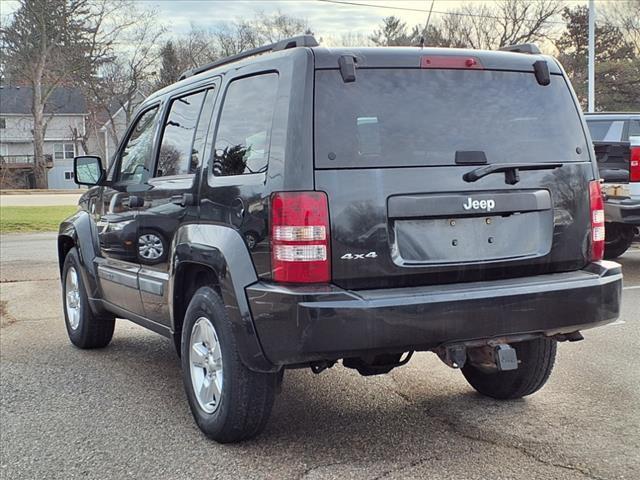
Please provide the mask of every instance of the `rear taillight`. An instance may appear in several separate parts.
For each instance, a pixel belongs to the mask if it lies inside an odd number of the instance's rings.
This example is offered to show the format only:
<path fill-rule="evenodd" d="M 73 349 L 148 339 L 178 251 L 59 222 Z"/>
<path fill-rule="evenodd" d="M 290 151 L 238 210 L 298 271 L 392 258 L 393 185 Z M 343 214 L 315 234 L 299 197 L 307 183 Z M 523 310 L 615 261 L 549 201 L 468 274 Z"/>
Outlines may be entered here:
<path fill-rule="evenodd" d="M 630 182 L 640 182 L 640 147 L 631 147 L 630 164 Z"/>
<path fill-rule="evenodd" d="M 590 200 L 591 228 L 591 251 L 590 260 L 595 261 L 602 260 L 604 255 L 605 239 L 605 226 L 604 203 L 602 195 L 600 181 L 596 180 L 590 182 L 589 186 Z"/>
<path fill-rule="evenodd" d="M 330 232 L 327 196 L 322 192 L 283 192 L 272 195 L 271 212 L 271 250 L 273 277 L 275 282 L 298 283 L 327 283 L 331 280 L 330 246 L 329 242 Z"/>

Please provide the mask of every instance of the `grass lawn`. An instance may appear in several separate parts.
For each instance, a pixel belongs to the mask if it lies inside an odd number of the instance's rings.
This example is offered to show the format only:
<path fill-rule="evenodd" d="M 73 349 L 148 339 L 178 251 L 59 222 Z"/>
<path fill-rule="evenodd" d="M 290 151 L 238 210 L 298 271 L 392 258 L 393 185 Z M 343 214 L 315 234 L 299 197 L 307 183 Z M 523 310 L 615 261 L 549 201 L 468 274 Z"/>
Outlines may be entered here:
<path fill-rule="evenodd" d="M 60 223 L 63 219 L 71 215 L 77 210 L 77 206 L 63 206 L 10 206 L 0 207 L 0 233 L 23 232 L 34 232 L 57 231 Z"/>

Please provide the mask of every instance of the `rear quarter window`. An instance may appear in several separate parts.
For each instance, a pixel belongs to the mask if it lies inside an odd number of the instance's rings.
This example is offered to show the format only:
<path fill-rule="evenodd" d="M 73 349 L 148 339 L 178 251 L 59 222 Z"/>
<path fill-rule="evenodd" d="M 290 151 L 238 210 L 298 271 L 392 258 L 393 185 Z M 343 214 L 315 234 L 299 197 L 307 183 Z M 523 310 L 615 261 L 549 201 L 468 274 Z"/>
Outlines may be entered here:
<path fill-rule="evenodd" d="M 624 120 L 587 120 L 587 123 L 593 142 L 622 142 L 623 141 Z"/>
<path fill-rule="evenodd" d="M 214 157 L 212 167 L 214 176 L 228 176 L 261 173 L 267 172 L 273 120 L 278 83 L 278 76 L 275 72 L 235 80 L 230 83 L 225 96 L 215 142 Z"/>

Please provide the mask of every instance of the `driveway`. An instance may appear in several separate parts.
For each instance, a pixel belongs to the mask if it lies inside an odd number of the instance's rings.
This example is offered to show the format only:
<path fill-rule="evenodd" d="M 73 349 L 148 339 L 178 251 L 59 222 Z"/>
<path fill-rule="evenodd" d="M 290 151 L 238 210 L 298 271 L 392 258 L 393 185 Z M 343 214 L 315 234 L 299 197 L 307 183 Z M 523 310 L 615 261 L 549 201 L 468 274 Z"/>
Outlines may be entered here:
<path fill-rule="evenodd" d="M 9 321 L 0 329 L 0 479 L 112 479 L 135 478 L 164 479 L 222 478 L 391 479 L 424 478 L 441 479 L 640 479 L 640 361 L 637 353 L 640 342 L 640 249 L 633 249 L 622 258 L 625 274 L 623 317 L 626 323 L 585 332 L 584 342 L 560 345 L 556 367 L 546 388 L 525 400 L 504 403 L 477 396 L 457 372 L 446 367 L 432 354 L 416 354 L 409 364 L 385 376 L 364 378 L 340 365 L 315 376 L 308 370 L 288 370 L 268 427 L 261 437 L 241 445 L 221 446 L 204 439 L 193 422 L 183 393 L 178 360 L 169 341 L 123 320 L 118 323 L 112 344 L 102 351 L 80 351 L 69 344 L 63 324 L 53 234 L 9 235 L 1 237 L 2 300 L 8 302 Z"/>

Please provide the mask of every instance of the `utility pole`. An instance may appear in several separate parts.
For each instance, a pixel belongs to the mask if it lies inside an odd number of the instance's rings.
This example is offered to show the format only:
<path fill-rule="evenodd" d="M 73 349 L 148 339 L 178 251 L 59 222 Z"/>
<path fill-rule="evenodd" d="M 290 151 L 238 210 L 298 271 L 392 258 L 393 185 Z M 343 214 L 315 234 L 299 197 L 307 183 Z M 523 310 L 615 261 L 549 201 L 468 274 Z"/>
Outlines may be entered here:
<path fill-rule="evenodd" d="M 435 1 L 436 0 L 432 0 L 427 19 L 424 32 L 425 32 L 423 40 L 423 44 L 427 42 L 428 33 L 428 29 L 433 8 Z"/>
<path fill-rule="evenodd" d="M 588 112 L 595 112 L 595 13 L 595 0 L 589 0 L 588 29 Z"/>

